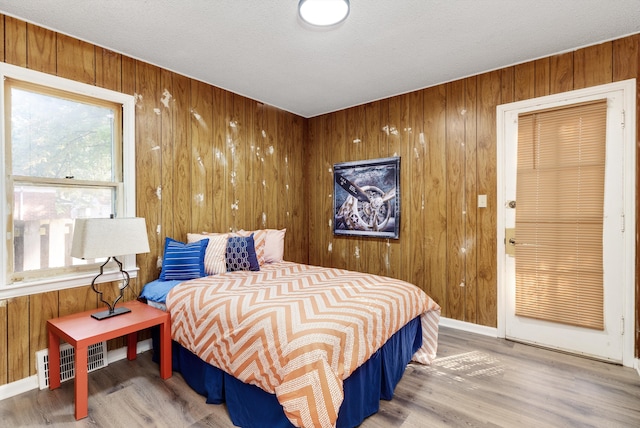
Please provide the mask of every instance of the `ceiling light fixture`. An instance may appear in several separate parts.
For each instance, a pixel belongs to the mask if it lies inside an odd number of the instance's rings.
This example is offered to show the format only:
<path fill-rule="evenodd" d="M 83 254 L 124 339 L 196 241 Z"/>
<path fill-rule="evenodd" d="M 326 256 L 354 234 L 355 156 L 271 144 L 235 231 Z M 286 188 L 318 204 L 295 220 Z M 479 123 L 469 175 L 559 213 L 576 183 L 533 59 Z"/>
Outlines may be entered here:
<path fill-rule="evenodd" d="M 349 13 L 350 9 L 349 0 L 300 0 L 298 8 L 299 15 L 301 19 L 310 24 L 316 26 L 329 26 L 337 24 L 345 20 Z"/>

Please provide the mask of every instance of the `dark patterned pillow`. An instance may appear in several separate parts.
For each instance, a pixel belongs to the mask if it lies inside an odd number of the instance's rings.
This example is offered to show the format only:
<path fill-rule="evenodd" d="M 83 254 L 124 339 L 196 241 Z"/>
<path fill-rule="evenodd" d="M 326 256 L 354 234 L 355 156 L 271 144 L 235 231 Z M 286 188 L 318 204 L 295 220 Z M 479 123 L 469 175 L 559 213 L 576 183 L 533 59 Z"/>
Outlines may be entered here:
<path fill-rule="evenodd" d="M 228 238 L 226 252 L 226 260 L 227 272 L 242 271 L 259 271 L 260 267 L 256 255 L 253 234 L 248 237 L 234 236 Z"/>
<path fill-rule="evenodd" d="M 165 246 L 160 280 L 184 280 L 197 278 L 205 276 L 204 263 L 204 256 L 209 239 L 204 239 L 197 242 L 186 244 L 167 237 L 165 242 Z"/>

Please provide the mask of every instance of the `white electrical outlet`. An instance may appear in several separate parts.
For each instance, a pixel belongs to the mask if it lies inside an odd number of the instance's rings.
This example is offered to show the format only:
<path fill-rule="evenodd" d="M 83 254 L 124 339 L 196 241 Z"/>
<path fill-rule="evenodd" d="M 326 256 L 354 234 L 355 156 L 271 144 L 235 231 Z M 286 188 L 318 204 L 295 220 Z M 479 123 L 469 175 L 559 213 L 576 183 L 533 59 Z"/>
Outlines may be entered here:
<path fill-rule="evenodd" d="M 478 208 L 486 208 L 487 206 L 487 195 L 478 195 Z"/>

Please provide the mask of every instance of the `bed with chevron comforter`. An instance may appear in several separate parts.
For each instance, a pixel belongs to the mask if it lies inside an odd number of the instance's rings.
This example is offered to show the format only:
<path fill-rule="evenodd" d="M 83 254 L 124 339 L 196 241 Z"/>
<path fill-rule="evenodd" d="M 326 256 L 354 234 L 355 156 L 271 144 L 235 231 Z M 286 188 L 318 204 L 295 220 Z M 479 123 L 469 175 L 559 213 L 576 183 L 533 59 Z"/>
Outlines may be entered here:
<path fill-rule="evenodd" d="M 409 339 L 417 344 L 412 360 L 427 364 L 435 358 L 440 307 L 416 286 L 400 280 L 337 269 L 312 266 L 289 262 L 263 266 L 259 272 L 241 271 L 205 277 L 184 282 L 171 289 L 166 298 L 167 310 L 171 313 L 172 337 L 180 345 L 203 360 L 246 384 L 254 385 L 276 397 L 286 417 L 293 425 L 303 427 L 335 427 L 344 396 L 343 383 L 355 371 L 372 357 L 394 334 L 398 334 L 403 327 L 414 321 L 418 337 Z"/>

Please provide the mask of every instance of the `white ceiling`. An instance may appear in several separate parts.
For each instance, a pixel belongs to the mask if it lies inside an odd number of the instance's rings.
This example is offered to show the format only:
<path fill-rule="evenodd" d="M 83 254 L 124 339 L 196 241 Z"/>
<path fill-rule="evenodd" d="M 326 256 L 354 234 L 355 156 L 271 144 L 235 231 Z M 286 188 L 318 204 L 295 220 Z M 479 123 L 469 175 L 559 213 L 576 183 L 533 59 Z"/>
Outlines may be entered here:
<path fill-rule="evenodd" d="M 297 16 L 297 0 L 0 0 L 1 12 L 110 49 L 306 117 L 310 117 L 503 67 L 640 32 L 640 0 L 351 0 L 351 12 L 346 21 L 331 30 L 319 30 L 303 24 Z"/>

